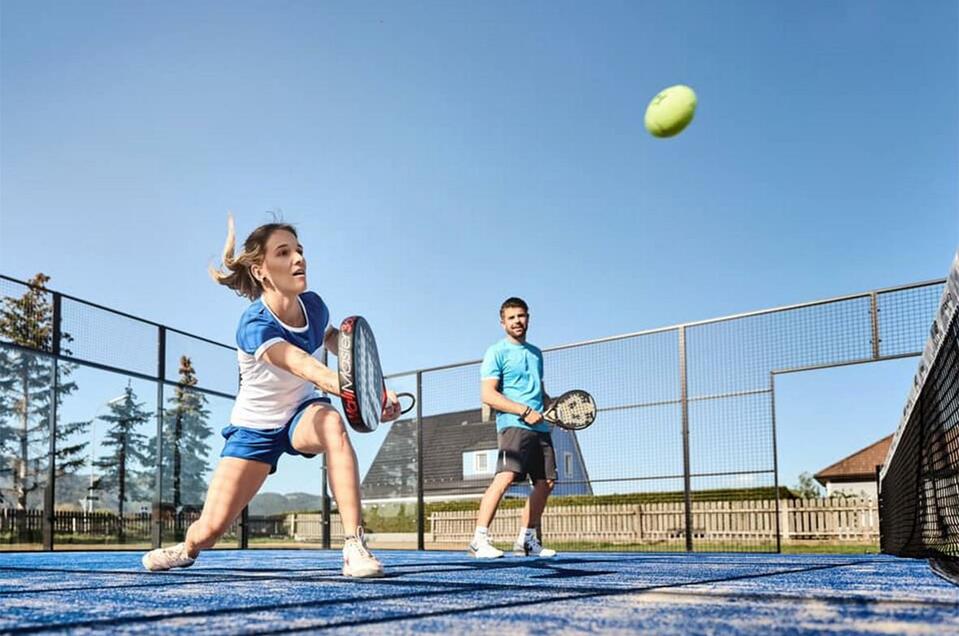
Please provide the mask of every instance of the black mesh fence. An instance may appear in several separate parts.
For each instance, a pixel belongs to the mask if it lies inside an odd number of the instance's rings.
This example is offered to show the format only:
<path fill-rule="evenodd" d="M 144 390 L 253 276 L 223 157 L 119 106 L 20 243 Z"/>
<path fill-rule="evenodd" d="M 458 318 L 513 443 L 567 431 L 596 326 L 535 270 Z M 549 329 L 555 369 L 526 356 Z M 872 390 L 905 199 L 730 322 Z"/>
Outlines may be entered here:
<path fill-rule="evenodd" d="M 959 453 L 959 317 L 959 256 L 957 256 L 941 300 L 903 416 L 881 476 L 880 506 L 881 544 L 883 552 L 906 557 L 927 557 L 933 559 L 938 571 L 949 574 L 954 582 L 959 583 Z"/>
<path fill-rule="evenodd" d="M 793 494 L 778 482 L 773 378 L 776 374 L 875 361 L 918 354 L 942 288 L 942 281 L 918 284 L 544 350 L 546 388 L 552 396 L 573 388 L 589 390 L 600 408 L 594 425 L 576 433 L 554 428 L 558 479 L 542 522 L 542 532 L 555 546 L 587 549 L 777 552 Z M 439 548 L 465 545 L 472 533 L 478 500 L 494 475 L 497 448 L 495 426 L 480 407 L 478 362 L 422 371 L 423 469 L 427 540 Z M 509 493 L 490 531 L 504 543 L 519 525 L 519 510 L 530 488 L 518 484 Z M 874 512 L 854 512 L 866 520 Z"/>
<path fill-rule="evenodd" d="M 592 392 L 600 409 L 594 425 L 578 432 L 553 429 L 558 478 L 541 531 L 556 546 L 573 549 L 729 551 L 778 551 L 786 501 L 790 496 L 778 480 L 773 377 L 778 373 L 882 360 L 920 354 L 944 287 L 940 280 L 844 297 L 545 349 L 545 386 L 552 396 L 577 387 Z M 87 515 L 104 514 L 152 516 L 149 536 L 137 520 L 120 544 L 177 540 L 199 510 L 222 443 L 217 431 L 227 420 L 238 381 L 234 348 L 41 288 L 0 276 L 0 388 L 0 503 L 0 507 L 53 508 Z M 370 435 L 355 436 L 368 523 L 396 536 L 397 547 L 463 548 L 472 533 L 478 501 L 494 474 L 498 450 L 495 425 L 480 403 L 479 360 L 391 376 L 390 388 L 420 395 L 416 411 Z M 905 430 L 898 447 L 921 449 L 929 465 L 903 486 L 918 498 L 920 529 L 903 539 L 901 524 L 887 540 L 901 543 L 899 550 L 955 551 L 955 495 L 955 477 L 942 472 L 956 457 L 955 370 L 929 374 L 937 397 L 918 401 L 920 414 L 939 413 L 941 434 L 935 439 Z M 125 429 L 144 449 L 124 481 L 136 490 L 120 512 L 117 471 L 109 462 L 121 413 L 131 418 Z M 320 512 L 321 491 L 304 499 L 297 518 L 271 517 L 270 528 L 287 527 L 291 538 L 330 536 L 330 514 Z M 511 488 L 491 530 L 503 542 L 514 534 L 530 486 L 518 482 Z M 50 421 L 56 422 L 57 469 L 51 489 L 49 451 Z M 52 544 L 51 524 L 42 538 L 31 529 L 26 547 Z M 30 483 L 15 481 L 19 463 L 29 464 Z M 15 543 L 28 522 L 17 521 L 8 538 Z M 26 370 L 30 386 L 8 382 Z M 248 531 L 263 520 L 241 519 Z M 943 346 L 945 365 L 956 354 Z M 28 409 L 15 405 L 28 393 Z M 62 519 L 55 530 L 62 543 Z"/>
<path fill-rule="evenodd" d="M 237 388 L 236 349 L 44 288 L 47 279 L 39 275 L 27 283 L 0 276 L 0 509 L 11 521 L 0 528 L 0 548 L 31 549 L 57 544 L 146 547 L 162 537 L 182 537 L 184 516 L 199 511 L 215 462 L 218 429 L 228 420 L 229 404 Z"/>

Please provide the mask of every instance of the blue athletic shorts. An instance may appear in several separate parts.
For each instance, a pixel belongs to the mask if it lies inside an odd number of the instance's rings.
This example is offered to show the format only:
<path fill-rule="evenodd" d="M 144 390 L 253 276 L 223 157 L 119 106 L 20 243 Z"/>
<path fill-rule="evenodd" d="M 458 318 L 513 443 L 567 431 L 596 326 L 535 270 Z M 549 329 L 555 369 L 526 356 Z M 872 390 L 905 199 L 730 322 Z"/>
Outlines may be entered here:
<path fill-rule="evenodd" d="M 271 467 L 270 474 L 276 472 L 279 457 L 285 453 L 292 455 L 301 455 L 314 458 L 315 454 L 300 453 L 292 445 L 293 434 L 300 419 L 308 406 L 315 403 L 331 403 L 329 398 L 320 397 L 307 400 L 300 404 L 290 419 L 283 427 L 274 429 L 255 429 L 230 425 L 223 428 L 221 433 L 226 441 L 220 457 L 234 457 L 268 463 Z"/>

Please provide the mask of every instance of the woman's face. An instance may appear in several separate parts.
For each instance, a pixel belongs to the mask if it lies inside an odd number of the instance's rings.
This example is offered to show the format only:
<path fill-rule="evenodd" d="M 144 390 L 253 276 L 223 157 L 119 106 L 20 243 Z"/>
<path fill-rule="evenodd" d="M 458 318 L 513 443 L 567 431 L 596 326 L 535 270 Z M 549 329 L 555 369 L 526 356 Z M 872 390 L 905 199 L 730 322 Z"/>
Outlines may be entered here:
<path fill-rule="evenodd" d="M 291 232 L 284 230 L 277 230 L 271 234 L 266 243 L 264 260 L 261 266 L 253 269 L 254 276 L 267 279 L 263 283 L 264 289 L 269 289 L 269 283 L 277 291 L 286 295 L 297 295 L 307 290 L 306 261 L 303 255 L 303 247 Z"/>

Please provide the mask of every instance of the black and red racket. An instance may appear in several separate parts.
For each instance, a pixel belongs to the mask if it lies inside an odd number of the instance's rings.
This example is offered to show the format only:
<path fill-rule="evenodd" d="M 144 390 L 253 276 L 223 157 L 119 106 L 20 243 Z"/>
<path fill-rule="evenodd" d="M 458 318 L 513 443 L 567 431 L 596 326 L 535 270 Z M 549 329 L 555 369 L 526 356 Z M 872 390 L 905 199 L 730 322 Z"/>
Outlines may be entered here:
<path fill-rule="evenodd" d="M 581 390 L 573 390 L 562 394 L 551 402 L 543 415 L 544 419 L 561 427 L 568 430 L 581 430 L 591 425 L 595 419 L 597 413 L 597 409 L 594 399 L 588 392 Z"/>
<path fill-rule="evenodd" d="M 338 342 L 338 372 L 342 405 L 347 420 L 356 432 L 366 433 L 375 431 L 381 421 L 383 410 L 387 403 L 387 393 L 375 339 L 368 323 L 362 316 L 351 316 L 342 321 L 339 329 Z M 413 403 L 401 412 L 406 414 L 415 404 L 415 396 L 409 393 L 398 393 L 398 397 L 409 397 Z"/>

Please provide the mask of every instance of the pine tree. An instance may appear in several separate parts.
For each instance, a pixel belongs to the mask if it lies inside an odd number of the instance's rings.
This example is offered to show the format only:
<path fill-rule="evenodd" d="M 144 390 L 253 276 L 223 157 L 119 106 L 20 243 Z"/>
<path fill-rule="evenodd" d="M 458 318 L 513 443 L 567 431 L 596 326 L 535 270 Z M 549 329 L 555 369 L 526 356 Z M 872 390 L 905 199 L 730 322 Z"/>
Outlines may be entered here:
<path fill-rule="evenodd" d="M 194 389 L 197 383 L 196 373 L 189 357 L 183 355 L 180 359 L 179 380 L 173 396 L 169 399 L 164 418 L 162 474 L 163 478 L 163 501 L 172 501 L 175 515 L 175 540 L 182 540 L 184 534 L 183 507 L 190 504 L 199 505 L 203 500 L 207 487 L 204 476 L 209 471 L 208 462 L 210 447 L 207 441 L 213 432 L 208 423 L 209 413 L 206 396 Z M 151 466 L 156 466 L 156 436 L 151 439 L 147 455 Z"/>
<path fill-rule="evenodd" d="M 26 510 L 30 499 L 45 486 L 48 466 L 49 422 L 54 365 L 52 357 L 9 347 L 0 347 L 0 473 L 8 487 L 0 489 L 1 498 L 5 489 L 18 510 Z M 39 272 L 28 283 L 32 286 L 20 298 L 4 298 L 0 312 L 0 339 L 39 352 L 52 352 L 54 329 L 52 304 L 45 286 L 50 278 Z M 80 439 L 90 422 L 74 422 L 67 424 L 57 423 L 56 457 L 57 475 L 61 476 L 83 465 L 86 443 L 65 444 L 68 438 Z M 68 380 L 76 365 L 60 362 L 57 367 L 57 405 L 77 388 L 76 383 Z M 63 332 L 60 341 L 61 353 L 69 355 L 68 345 L 73 337 Z"/>
<path fill-rule="evenodd" d="M 109 426 L 101 445 L 105 447 L 104 454 L 94 463 L 101 472 L 97 482 L 98 489 L 116 492 L 118 500 L 118 514 L 120 521 L 120 540 L 123 540 L 124 505 L 126 501 L 149 499 L 149 492 L 143 485 L 151 468 L 145 447 L 147 436 L 137 431 L 151 420 L 153 414 L 143 409 L 144 403 L 137 403 L 137 396 L 129 384 L 125 389 L 123 400 L 109 405 L 110 413 L 98 417 Z"/>

